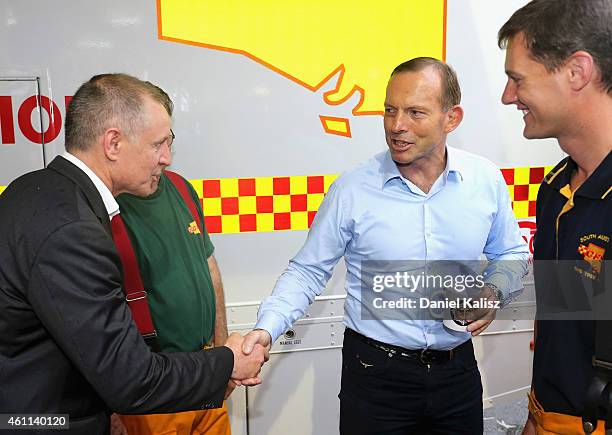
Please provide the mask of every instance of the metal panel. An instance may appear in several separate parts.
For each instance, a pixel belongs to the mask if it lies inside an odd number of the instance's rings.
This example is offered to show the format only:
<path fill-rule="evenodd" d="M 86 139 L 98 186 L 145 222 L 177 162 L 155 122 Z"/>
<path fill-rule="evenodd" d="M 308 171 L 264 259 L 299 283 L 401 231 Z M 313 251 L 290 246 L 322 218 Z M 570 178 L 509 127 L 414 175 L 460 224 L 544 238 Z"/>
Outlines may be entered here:
<path fill-rule="evenodd" d="M 262 372 L 267 381 L 265 385 L 249 390 L 249 423 L 250 435 L 281 434 L 332 434 L 338 431 L 339 401 L 337 397 L 340 388 L 341 354 L 340 349 L 330 349 L 312 351 L 304 353 L 298 352 L 273 355 Z"/>

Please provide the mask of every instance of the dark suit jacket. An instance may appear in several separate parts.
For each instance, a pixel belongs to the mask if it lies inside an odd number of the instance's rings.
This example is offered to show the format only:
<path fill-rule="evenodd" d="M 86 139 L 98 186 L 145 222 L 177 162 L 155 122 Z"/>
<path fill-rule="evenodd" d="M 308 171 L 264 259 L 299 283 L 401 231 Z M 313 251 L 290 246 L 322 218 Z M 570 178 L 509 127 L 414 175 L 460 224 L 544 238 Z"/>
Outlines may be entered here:
<path fill-rule="evenodd" d="M 62 157 L 58 157 L 45 169 L 27 174 L 14 181 L 0 197 L 0 413 L 70 413 L 71 432 L 90 435 L 108 432 L 108 415 L 111 410 L 127 414 L 160 413 L 219 407 L 233 366 L 233 352 L 225 347 L 194 353 L 155 354 L 151 352 L 137 331 L 121 289 L 121 264 L 112 239 L 108 216 L 100 195 L 86 174 Z"/>

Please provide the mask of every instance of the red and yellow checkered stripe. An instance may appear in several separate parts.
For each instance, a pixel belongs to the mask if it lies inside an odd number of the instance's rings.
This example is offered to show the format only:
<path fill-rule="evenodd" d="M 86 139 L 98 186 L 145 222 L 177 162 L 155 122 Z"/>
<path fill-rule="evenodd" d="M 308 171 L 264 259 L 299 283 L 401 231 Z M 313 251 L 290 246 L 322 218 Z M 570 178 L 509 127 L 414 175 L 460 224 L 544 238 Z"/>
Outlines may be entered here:
<path fill-rule="evenodd" d="M 326 192 L 338 175 L 329 175 L 241 178 L 190 180 L 202 202 L 206 227 L 209 233 L 226 233 L 263 232 L 289 230 L 305 230 L 309 228 Z"/>
<path fill-rule="evenodd" d="M 325 194 L 338 175 L 329 173 L 328 175 L 239 178 L 205 179 L 194 179 L 190 180 L 202 202 L 207 230 L 210 234 L 224 233 L 264 232 L 292 230 L 308 230 Z M 508 188 L 514 212 L 517 219 L 530 218 L 535 216 L 535 207 L 538 188 L 544 177 L 554 166 L 536 167 L 506 168 L 501 170 Z M 0 186 L 0 194 L 6 187 Z"/>
<path fill-rule="evenodd" d="M 500 169 L 507 185 L 514 213 L 517 219 L 536 217 L 536 200 L 539 187 L 544 177 L 555 166 L 547 166 L 543 167 L 530 167 L 510 168 Z"/>
<path fill-rule="evenodd" d="M 222 233 L 264 232 L 290 230 L 305 230 L 309 228 L 323 198 L 333 181 L 337 178 L 337 173 L 328 175 L 214 179 L 190 180 L 202 201 L 206 226 L 210 234 Z M 553 166 L 545 167 L 502 168 L 502 173 L 507 184 L 514 212 L 517 219 L 535 217 L 535 202 L 539 186 L 545 175 Z"/>

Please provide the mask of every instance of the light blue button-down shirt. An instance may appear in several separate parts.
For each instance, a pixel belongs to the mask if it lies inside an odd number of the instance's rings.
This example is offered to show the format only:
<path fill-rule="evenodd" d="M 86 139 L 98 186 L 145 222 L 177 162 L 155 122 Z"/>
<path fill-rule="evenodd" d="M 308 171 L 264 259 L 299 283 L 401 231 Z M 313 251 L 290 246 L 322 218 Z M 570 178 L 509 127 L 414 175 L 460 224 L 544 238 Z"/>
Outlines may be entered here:
<path fill-rule="evenodd" d="M 465 151 L 447 147 L 447 166 L 427 194 L 400 174 L 388 151 L 377 155 L 364 164 L 340 176 L 331 187 L 316 215 L 304 245 L 278 280 L 272 294 L 261 303 L 256 327 L 268 330 L 274 341 L 305 313 L 306 309 L 323 290 L 340 258 L 344 256 L 347 269 L 345 288 L 347 292 L 344 323 L 350 328 L 364 335 L 382 342 L 413 349 L 429 348 L 442 350 L 453 348 L 469 339 L 470 333 L 450 331 L 438 320 L 361 320 L 361 265 L 363 260 L 452 260 L 465 261 L 478 260 L 484 254 L 489 262 L 486 281 L 496 285 L 502 292 L 506 301 L 516 296 L 523 289 L 522 278 L 527 271 L 528 248 L 521 236 L 513 213 L 507 188 L 499 169 L 488 160 Z"/>

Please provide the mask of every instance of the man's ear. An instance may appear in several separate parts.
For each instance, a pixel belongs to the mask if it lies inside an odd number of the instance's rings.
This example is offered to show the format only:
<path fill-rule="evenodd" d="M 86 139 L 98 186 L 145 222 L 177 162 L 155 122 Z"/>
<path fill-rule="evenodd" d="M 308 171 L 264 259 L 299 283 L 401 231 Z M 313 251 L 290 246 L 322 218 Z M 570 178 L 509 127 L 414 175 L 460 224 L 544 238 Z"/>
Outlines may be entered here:
<path fill-rule="evenodd" d="M 121 150 L 122 146 L 121 140 L 125 137 L 118 128 L 109 128 L 104 132 L 103 137 L 103 145 L 105 157 L 109 160 L 116 161 Z"/>
<path fill-rule="evenodd" d="M 450 133 L 458 127 L 461 122 L 463 118 L 464 112 L 461 106 L 457 105 L 450 108 L 446 113 L 445 133 Z"/>
<path fill-rule="evenodd" d="M 587 51 L 577 51 L 570 56 L 565 63 L 565 67 L 568 73 L 568 77 L 570 86 L 573 91 L 581 91 L 587 84 L 593 80 L 595 71 L 593 58 Z"/>

